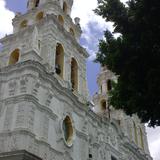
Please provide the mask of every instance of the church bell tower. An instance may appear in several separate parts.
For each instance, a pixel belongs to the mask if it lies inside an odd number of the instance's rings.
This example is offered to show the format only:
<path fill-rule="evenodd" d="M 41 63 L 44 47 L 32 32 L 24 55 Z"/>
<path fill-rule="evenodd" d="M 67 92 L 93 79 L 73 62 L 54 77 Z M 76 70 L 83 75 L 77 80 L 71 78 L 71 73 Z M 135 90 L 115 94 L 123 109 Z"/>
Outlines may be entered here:
<path fill-rule="evenodd" d="M 73 0 L 28 0 L 27 7 L 27 11 L 25 14 L 17 13 L 13 21 L 13 34 L 7 35 L 0 40 L 3 47 L 0 56 L 0 160 L 107 160 L 152 160 L 149 153 L 145 129 L 138 119 L 128 117 L 121 112 L 112 110 L 112 122 L 108 117 L 102 115 L 107 115 L 108 104 L 107 103 L 109 92 L 112 88 L 112 83 L 117 77 L 103 66 L 97 80 L 99 87 L 99 91 L 94 97 L 95 107 L 92 103 L 88 103 L 88 91 L 86 83 L 86 59 L 89 55 L 84 48 L 80 46 L 79 41 L 81 34 L 80 20 L 77 16 L 73 22 L 70 16 L 73 3 Z"/>
<path fill-rule="evenodd" d="M 74 140 L 73 125 L 74 111 L 78 105 L 78 108 L 83 108 L 88 100 L 88 91 L 86 83 L 86 58 L 89 56 L 85 49 L 80 46 L 79 41 L 81 34 L 80 20 L 77 16 L 72 22 L 71 13 L 71 9 L 73 4 L 73 0 L 28 0 L 27 7 L 27 11 L 25 14 L 17 13 L 13 21 L 13 34 L 7 35 L 3 38 L 0 41 L 3 47 L 2 51 L 0 54 L 0 160 L 15 160 L 13 159 L 22 160 L 53 160 L 57 157 L 60 157 L 55 160 L 71 158 L 70 154 L 63 149 L 65 146 L 72 147 L 72 137 Z M 64 130 L 64 136 L 61 130 Z"/>
<path fill-rule="evenodd" d="M 86 89 L 86 68 L 85 61 L 88 56 L 86 50 L 79 45 L 79 39 L 81 35 L 80 18 L 76 17 L 73 22 L 70 16 L 73 3 L 73 0 L 28 0 L 27 7 L 27 13 L 23 14 L 17 13 L 13 21 L 14 34 L 7 36 L 0 40 L 3 46 L 3 50 L 0 56 L 0 67 L 8 66 L 23 62 L 29 60 L 36 61 L 42 64 L 47 68 L 49 72 L 54 74 L 62 85 L 66 88 L 70 88 L 77 97 L 83 101 L 85 101 L 85 97 L 88 97 L 88 92 Z"/>

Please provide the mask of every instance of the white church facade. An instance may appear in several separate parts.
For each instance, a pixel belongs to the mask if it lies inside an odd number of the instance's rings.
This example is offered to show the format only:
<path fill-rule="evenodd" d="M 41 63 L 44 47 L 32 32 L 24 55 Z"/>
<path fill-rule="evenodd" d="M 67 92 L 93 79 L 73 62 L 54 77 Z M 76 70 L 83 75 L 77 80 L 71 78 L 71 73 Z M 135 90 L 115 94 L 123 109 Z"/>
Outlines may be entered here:
<path fill-rule="evenodd" d="M 112 88 L 112 81 L 116 81 L 116 76 L 105 67 L 102 67 L 97 79 L 99 90 L 93 97 L 94 104 L 89 101 L 89 96 L 86 79 L 86 60 L 89 56 L 85 49 L 79 45 L 79 39 L 82 32 L 79 24 L 80 20 L 77 16 L 73 22 L 70 16 L 73 0 L 28 0 L 27 6 L 28 10 L 25 14 L 17 13 L 13 21 L 14 32 L 10 35 L 6 36 L 0 40 L 3 46 L 0 56 L 0 160 L 152 160 L 149 152 L 145 127 L 140 121 L 137 116 L 129 117 L 122 111 L 116 110 L 112 107 L 109 108 L 107 103 L 108 93 Z"/>

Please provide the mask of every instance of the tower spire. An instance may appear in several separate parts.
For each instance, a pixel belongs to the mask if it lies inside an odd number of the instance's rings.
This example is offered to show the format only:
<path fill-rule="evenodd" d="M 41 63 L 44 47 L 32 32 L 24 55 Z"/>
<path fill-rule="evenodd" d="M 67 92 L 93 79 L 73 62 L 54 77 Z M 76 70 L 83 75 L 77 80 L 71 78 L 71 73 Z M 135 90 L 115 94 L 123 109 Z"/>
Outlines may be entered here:
<path fill-rule="evenodd" d="M 93 100 L 95 104 L 95 112 L 99 114 L 106 114 L 110 119 L 110 109 L 108 103 L 109 92 L 112 90 L 112 81 L 116 81 L 116 76 L 109 70 L 108 70 L 107 66 L 101 66 L 100 73 L 97 78 L 97 80 L 98 88 L 99 88 L 97 93 L 94 95 Z"/>

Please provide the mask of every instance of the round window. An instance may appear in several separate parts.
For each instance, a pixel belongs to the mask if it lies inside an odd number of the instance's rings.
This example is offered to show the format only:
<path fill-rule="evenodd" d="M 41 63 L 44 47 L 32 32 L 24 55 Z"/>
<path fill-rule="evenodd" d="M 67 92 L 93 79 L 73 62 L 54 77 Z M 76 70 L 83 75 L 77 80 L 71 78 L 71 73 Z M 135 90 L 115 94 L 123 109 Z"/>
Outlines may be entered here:
<path fill-rule="evenodd" d="M 69 116 L 66 116 L 64 120 L 63 119 L 62 129 L 63 127 L 64 139 L 65 141 L 68 146 L 72 146 L 73 138 L 73 129 L 72 122 Z"/>

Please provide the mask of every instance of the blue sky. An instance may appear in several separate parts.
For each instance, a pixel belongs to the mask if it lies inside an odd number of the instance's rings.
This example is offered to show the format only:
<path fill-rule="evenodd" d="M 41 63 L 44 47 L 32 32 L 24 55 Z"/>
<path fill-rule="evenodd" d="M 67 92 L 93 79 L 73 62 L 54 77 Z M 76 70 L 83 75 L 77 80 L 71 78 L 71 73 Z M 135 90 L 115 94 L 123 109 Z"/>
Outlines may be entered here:
<path fill-rule="evenodd" d="M 97 51 L 98 39 L 101 39 L 103 35 L 103 31 L 107 28 L 111 30 L 112 31 L 113 30 L 112 23 L 110 22 L 106 23 L 102 18 L 95 15 L 92 10 L 97 7 L 97 1 L 95 0 L 74 0 L 74 2 L 72 14 L 72 18 L 76 17 L 80 17 L 81 18 L 81 22 L 80 22 L 83 32 L 82 36 L 81 37 L 81 45 L 87 49 L 90 55 L 90 57 L 87 61 L 87 77 L 89 90 L 91 95 L 97 90 L 96 77 L 99 72 L 99 64 L 97 64 L 93 63 L 93 59 L 95 58 L 95 54 Z M 24 13 L 26 10 L 26 6 L 27 0 L 0 0 L 0 23 L 1 21 L 0 28 L 0 38 L 2 38 L 5 34 L 9 34 L 12 33 L 12 29 L 11 20 L 14 16 L 15 12 L 20 12 Z M 160 160 L 160 128 L 156 128 L 158 129 L 147 129 L 148 136 L 150 149 L 151 153 L 154 158 L 154 160 Z M 127 0 L 121 0 L 124 2 Z"/>

